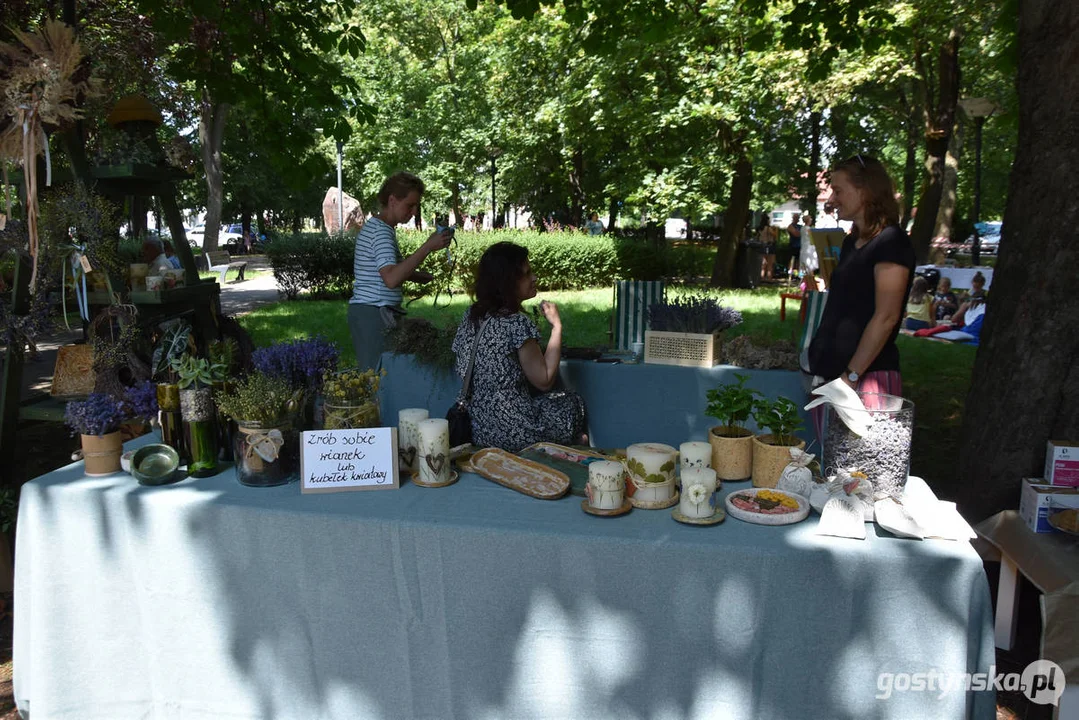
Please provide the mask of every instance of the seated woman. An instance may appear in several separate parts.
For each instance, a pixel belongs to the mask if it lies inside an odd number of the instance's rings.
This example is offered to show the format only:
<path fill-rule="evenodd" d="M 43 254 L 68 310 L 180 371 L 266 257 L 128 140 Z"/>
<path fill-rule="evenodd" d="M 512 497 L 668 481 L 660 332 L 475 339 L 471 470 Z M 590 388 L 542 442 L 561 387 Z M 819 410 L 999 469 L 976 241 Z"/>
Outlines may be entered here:
<path fill-rule="evenodd" d="M 985 291 L 985 283 L 986 279 L 982 273 L 978 271 L 971 280 L 971 291 L 968 297 L 959 307 L 951 318 L 951 323 L 955 326 L 962 326 L 970 322 L 972 318 L 968 319 L 967 315 L 969 311 L 985 303 L 987 299 L 987 295 Z"/>
<path fill-rule="evenodd" d="M 934 297 L 936 309 L 935 317 L 937 321 L 942 321 L 950 318 L 958 310 L 958 301 L 955 294 L 951 288 L 951 279 L 946 276 L 940 279 L 937 291 Z"/>
<path fill-rule="evenodd" d="M 935 304 L 928 292 L 928 284 L 925 278 L 917 275 L 913 280 L 910 293 L 906 303 L 906 315 L 903 325 L 904 329 L 915 331 L 935 326 L 936 311 Z"/>
<path fill-rule="evenodd" d="M 509 242 L 499 242 L 487 248 L 480 260 L 475 291 L 476 301 L 465 314 L 458 328 L 453 344 L 458 375 L 463 378 L 479 334 L 471 382 L 472 392 L 468 405 L 472 424 L 474 444 L 481 446 L 492 446 L 515 452 L 531 444 L 544 441 L 566 444 L 587 444 L 584 401 L 577 394 L 562 390 L 552 391 L 559 378 L 562 326 L 557 307 L 551 302 L 541 302 L 540 308 L 552 328 L 546 350 L 540 348 L 540 335 L 535 323 L 521 312 L 522 302 L 536 296 L 536 281 L 529 264 L 527 248 Z"/>

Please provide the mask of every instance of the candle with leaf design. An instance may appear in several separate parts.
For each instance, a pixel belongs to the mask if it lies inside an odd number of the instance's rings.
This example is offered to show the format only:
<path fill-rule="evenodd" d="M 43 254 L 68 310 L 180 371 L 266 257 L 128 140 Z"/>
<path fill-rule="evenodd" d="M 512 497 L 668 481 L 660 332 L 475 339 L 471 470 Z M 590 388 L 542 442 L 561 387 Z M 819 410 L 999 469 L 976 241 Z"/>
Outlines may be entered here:
<path fill-rule="evenodd" d="M 639 443 L 628 446 L 626 450 L 626 467 L 631 481 L 636 487 L 634 502 L 659 502 L 672 499 L 674 492 L 674 473 L 680 452 L 669 445 L 658 443 Z"/>
<path fill-rule="evenodd" d="M 433 418 L 419 421 L 417 425 L 418 433 L 418 448 L 417 459 L 419 479 L 421 483 L 432 485 L 445 484 L 450 481 L 451 464 L 449 454 L 449 428 L 448 421 L 443 418 Z"/>
<path fill-rule="evenodd" d="M 622 463 L 613 461 L 598 461 L 588 464 L 589 480 L 586 490 L 589 500 L 589 504 L 596 509 L 607 510 L 614 510 L 621 507 L 624 500 L 625 478 L 625 469 Z"/>

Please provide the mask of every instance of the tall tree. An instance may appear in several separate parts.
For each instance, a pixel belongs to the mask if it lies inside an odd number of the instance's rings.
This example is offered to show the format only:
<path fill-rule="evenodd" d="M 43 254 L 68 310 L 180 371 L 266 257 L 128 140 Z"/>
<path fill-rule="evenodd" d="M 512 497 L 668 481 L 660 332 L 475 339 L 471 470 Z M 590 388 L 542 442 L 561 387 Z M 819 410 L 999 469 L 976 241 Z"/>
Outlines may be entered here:
<path fill-rule="evenodd" d="M 968 517 L 979 518 L 1016 504 L 1021 477 L 1041 475 L 1047 439 L 1079 439 L 1079 298 L 1074 289 L 1079 250 L 1073 231 L 1079 221 L 1079 204 L 1070 181 L 1079 160 L 1079 106 L 1073 101 L 1079 94 L 1079 66 L 1073 61 L 1079 49 L 1079 5 L 1069 0 L 1024 0 L 1018 7 L 1019 72 L 1018 77 L 1019 121 L 1018 149 L 1011 175 L 1002 240 L 984 327 L 965 408 L 960 451 L 961 506 Z"/>

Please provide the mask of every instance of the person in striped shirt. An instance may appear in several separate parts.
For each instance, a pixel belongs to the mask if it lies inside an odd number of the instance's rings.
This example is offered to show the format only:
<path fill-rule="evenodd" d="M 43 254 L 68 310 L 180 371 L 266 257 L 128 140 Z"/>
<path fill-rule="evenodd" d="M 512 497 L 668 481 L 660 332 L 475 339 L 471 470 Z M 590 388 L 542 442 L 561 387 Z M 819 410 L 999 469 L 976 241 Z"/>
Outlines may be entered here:
<path fill-rule="evenodd" d="M 348 322 L 358 367 L 380 369 L 386 331 L 395 327 L 398 315 L 403 315 L 401 286 L 407 280 L 424 283 L 433 280 L 433 275 L 419 269 L 420 264 L 433 252 L 447 247 L 452 237 L 448 231 L 432 233 L 414 253 L 402 259 L 396 236 L 395 226 L 409 222 L 416 214 L 425 188 L 421 178 L 406 172 L 398 172 L 386 179 L 377 196 L 381 208 L 379 213 L 365 222 L 357 236 L 354 255 L 354 289 L 348 310 Z"/>

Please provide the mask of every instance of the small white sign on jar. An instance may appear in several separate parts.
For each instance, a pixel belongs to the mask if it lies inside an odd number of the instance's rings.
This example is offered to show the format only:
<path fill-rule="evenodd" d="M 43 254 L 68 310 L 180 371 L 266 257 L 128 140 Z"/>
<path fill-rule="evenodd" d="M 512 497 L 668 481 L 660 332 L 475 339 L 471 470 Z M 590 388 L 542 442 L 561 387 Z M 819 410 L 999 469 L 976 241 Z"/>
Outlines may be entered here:
<path fill-rule="evenodd" d="M 301 432 L 301 493 L 318 493 L 399 488 L 397 441 L 397 429 L 385 427 L 307 431 Z"/>

